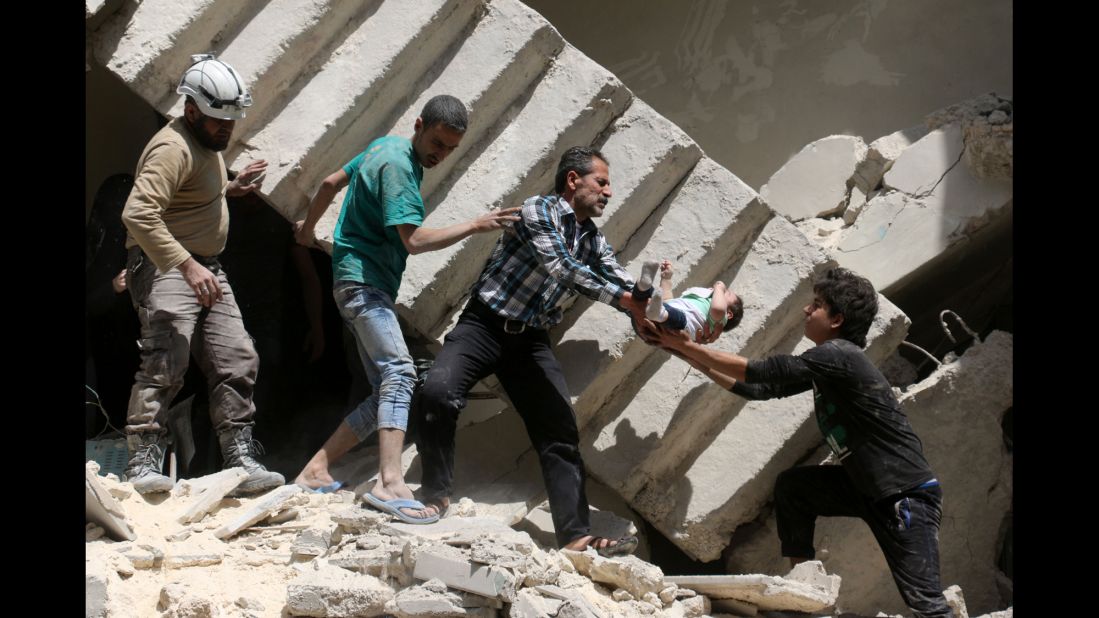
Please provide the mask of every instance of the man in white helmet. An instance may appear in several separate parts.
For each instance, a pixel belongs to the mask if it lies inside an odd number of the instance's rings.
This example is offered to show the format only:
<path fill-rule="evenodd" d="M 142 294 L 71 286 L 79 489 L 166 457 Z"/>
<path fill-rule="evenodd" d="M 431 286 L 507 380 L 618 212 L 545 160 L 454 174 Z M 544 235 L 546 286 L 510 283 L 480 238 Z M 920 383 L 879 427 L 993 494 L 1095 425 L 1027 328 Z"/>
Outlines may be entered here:
<path fill-rule="evenodd" d="M 192 56 L 192 66 L 184 73 L 176 92 L 187 95 L 182 117 L 173 120 L 150 139 L 138 162 L 134 183 L 121 218 L 128 231 L 128 287 L 141 323 L 141 363 L 129 401 L 126 430 L 130 457 L 125 476 L 140 494 L 171 490 L 172 480 L 162 474 L 167 429 L 164 415 L 183 383 L 191 354 L 208 380 L 211 420 L 217 433 L 225 467 L 243 467 L 250 475 L 238 486 L 235 495 L 255 493 L 283 485 L 285 479 L 253 459 L 258 446 L 252 439 L 254 386 L 259 361 L 225 273 L 216 259 L 226 245 L 228 222 L 227 196 L 240 196 L 257 189 L 268 164 L 263 160 L 250 163 L 230 182 L 221 152 L 227 147 L 236 121 L 243 117 L 252 100 L 238 72 L 210 54 Z"/>

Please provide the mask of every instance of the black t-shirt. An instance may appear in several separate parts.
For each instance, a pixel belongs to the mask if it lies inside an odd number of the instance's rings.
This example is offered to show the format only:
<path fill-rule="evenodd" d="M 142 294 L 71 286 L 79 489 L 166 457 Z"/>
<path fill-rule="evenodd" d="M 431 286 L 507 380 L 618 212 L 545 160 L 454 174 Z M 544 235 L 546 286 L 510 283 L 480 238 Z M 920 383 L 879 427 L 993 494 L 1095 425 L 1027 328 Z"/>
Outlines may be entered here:
<path fill-rule="evenodd" d="M 828 444 L 858 490 L 873 501 L 914 488 L 935 478 L 922 452 L 922 445 L 902 411 L 889 383 L 857 345 L 843 339 L 832 339 L 807 351 L 800 356 L 779 355 L 760 360 L 749 361 L 746 372 L 746 383 L 736 382 L 730 390 L 746 398 L 759 400 L 790 396 L 813 388 L 817 423 Z"/>

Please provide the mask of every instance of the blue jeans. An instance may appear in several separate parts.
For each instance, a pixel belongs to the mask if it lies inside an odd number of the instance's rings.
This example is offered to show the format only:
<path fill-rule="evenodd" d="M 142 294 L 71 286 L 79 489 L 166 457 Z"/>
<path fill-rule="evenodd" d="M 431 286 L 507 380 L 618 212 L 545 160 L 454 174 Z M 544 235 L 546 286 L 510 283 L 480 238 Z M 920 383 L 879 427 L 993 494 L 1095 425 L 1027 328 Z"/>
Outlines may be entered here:
<path fill-rule="evenodd" d="M 364 369 L 372 388 L 371 395 L 351 411 L 345 420 L 361 442 L 377 429 L 384 428 L 405 430 L 416 376 L 414 365 L 401 331 L 392 299 L 386 292 L 361 283 L 342 280 L 335 283 L 333 293 L 338 308 L 343 319 L 353 333 Z"/>

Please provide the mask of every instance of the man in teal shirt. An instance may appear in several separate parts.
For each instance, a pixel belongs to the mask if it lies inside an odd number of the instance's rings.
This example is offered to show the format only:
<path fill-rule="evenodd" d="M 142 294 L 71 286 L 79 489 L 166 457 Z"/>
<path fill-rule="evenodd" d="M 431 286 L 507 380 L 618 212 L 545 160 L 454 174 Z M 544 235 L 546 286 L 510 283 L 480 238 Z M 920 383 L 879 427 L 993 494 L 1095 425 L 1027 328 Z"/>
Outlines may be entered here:
<path fill-rule="evenodd" d="M 413 140 L 395 136 L 380 137 L 339 170 L 325 178 L 311 202 L 306 219 L 296 224 L 296 241 L 307 246 L 314 245 L 314 227 L 340 189 L 349 186 L 334 233 L 333 266 L 334 296 L 341 315 L 354 334 L 362 363 L 373 388 L 370 397 L 353 409 L 295 479 L 296 484 L 315 491 L 330 491 L 338 488 L 327 467 L 375 431 L 379 431 L 380 465 L 378 483 L 363 497 L 370 505 L 410 523 L 433 523 L 440 516 L 412 498 L 412 492 L 404 483 L 400 459 L 416 373 L 398 322 L 394 303 L 408 255 L 442 249 L 476 233 L 494 231 L 517 219 L 515 208 L 491 212 L 469 221 L 437 229 L 421 227 L 426 213 L 420 192 L 423 170 L 439 164 L 458 147 L 468 124 L 466 107 L 455 97 L 441 94 L 429 100 L 415 122 Z"/>

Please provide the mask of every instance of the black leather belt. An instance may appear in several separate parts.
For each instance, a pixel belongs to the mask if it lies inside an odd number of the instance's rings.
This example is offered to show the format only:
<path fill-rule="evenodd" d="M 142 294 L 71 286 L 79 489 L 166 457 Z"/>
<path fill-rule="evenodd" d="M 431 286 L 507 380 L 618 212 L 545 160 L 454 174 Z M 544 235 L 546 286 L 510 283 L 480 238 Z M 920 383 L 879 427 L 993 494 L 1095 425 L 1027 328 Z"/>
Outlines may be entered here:
<path fill-rule="evenodd" d="M 466 310 L 484 320 L 500 327 L 505 333 L 512 334 L 520 334 L 529 328 L 524 321 L 505 318 L 499 315 L 477 298 L 473 298 L 467 303 Z M 532 328 L 530 330 L 542 330 Z"/>

